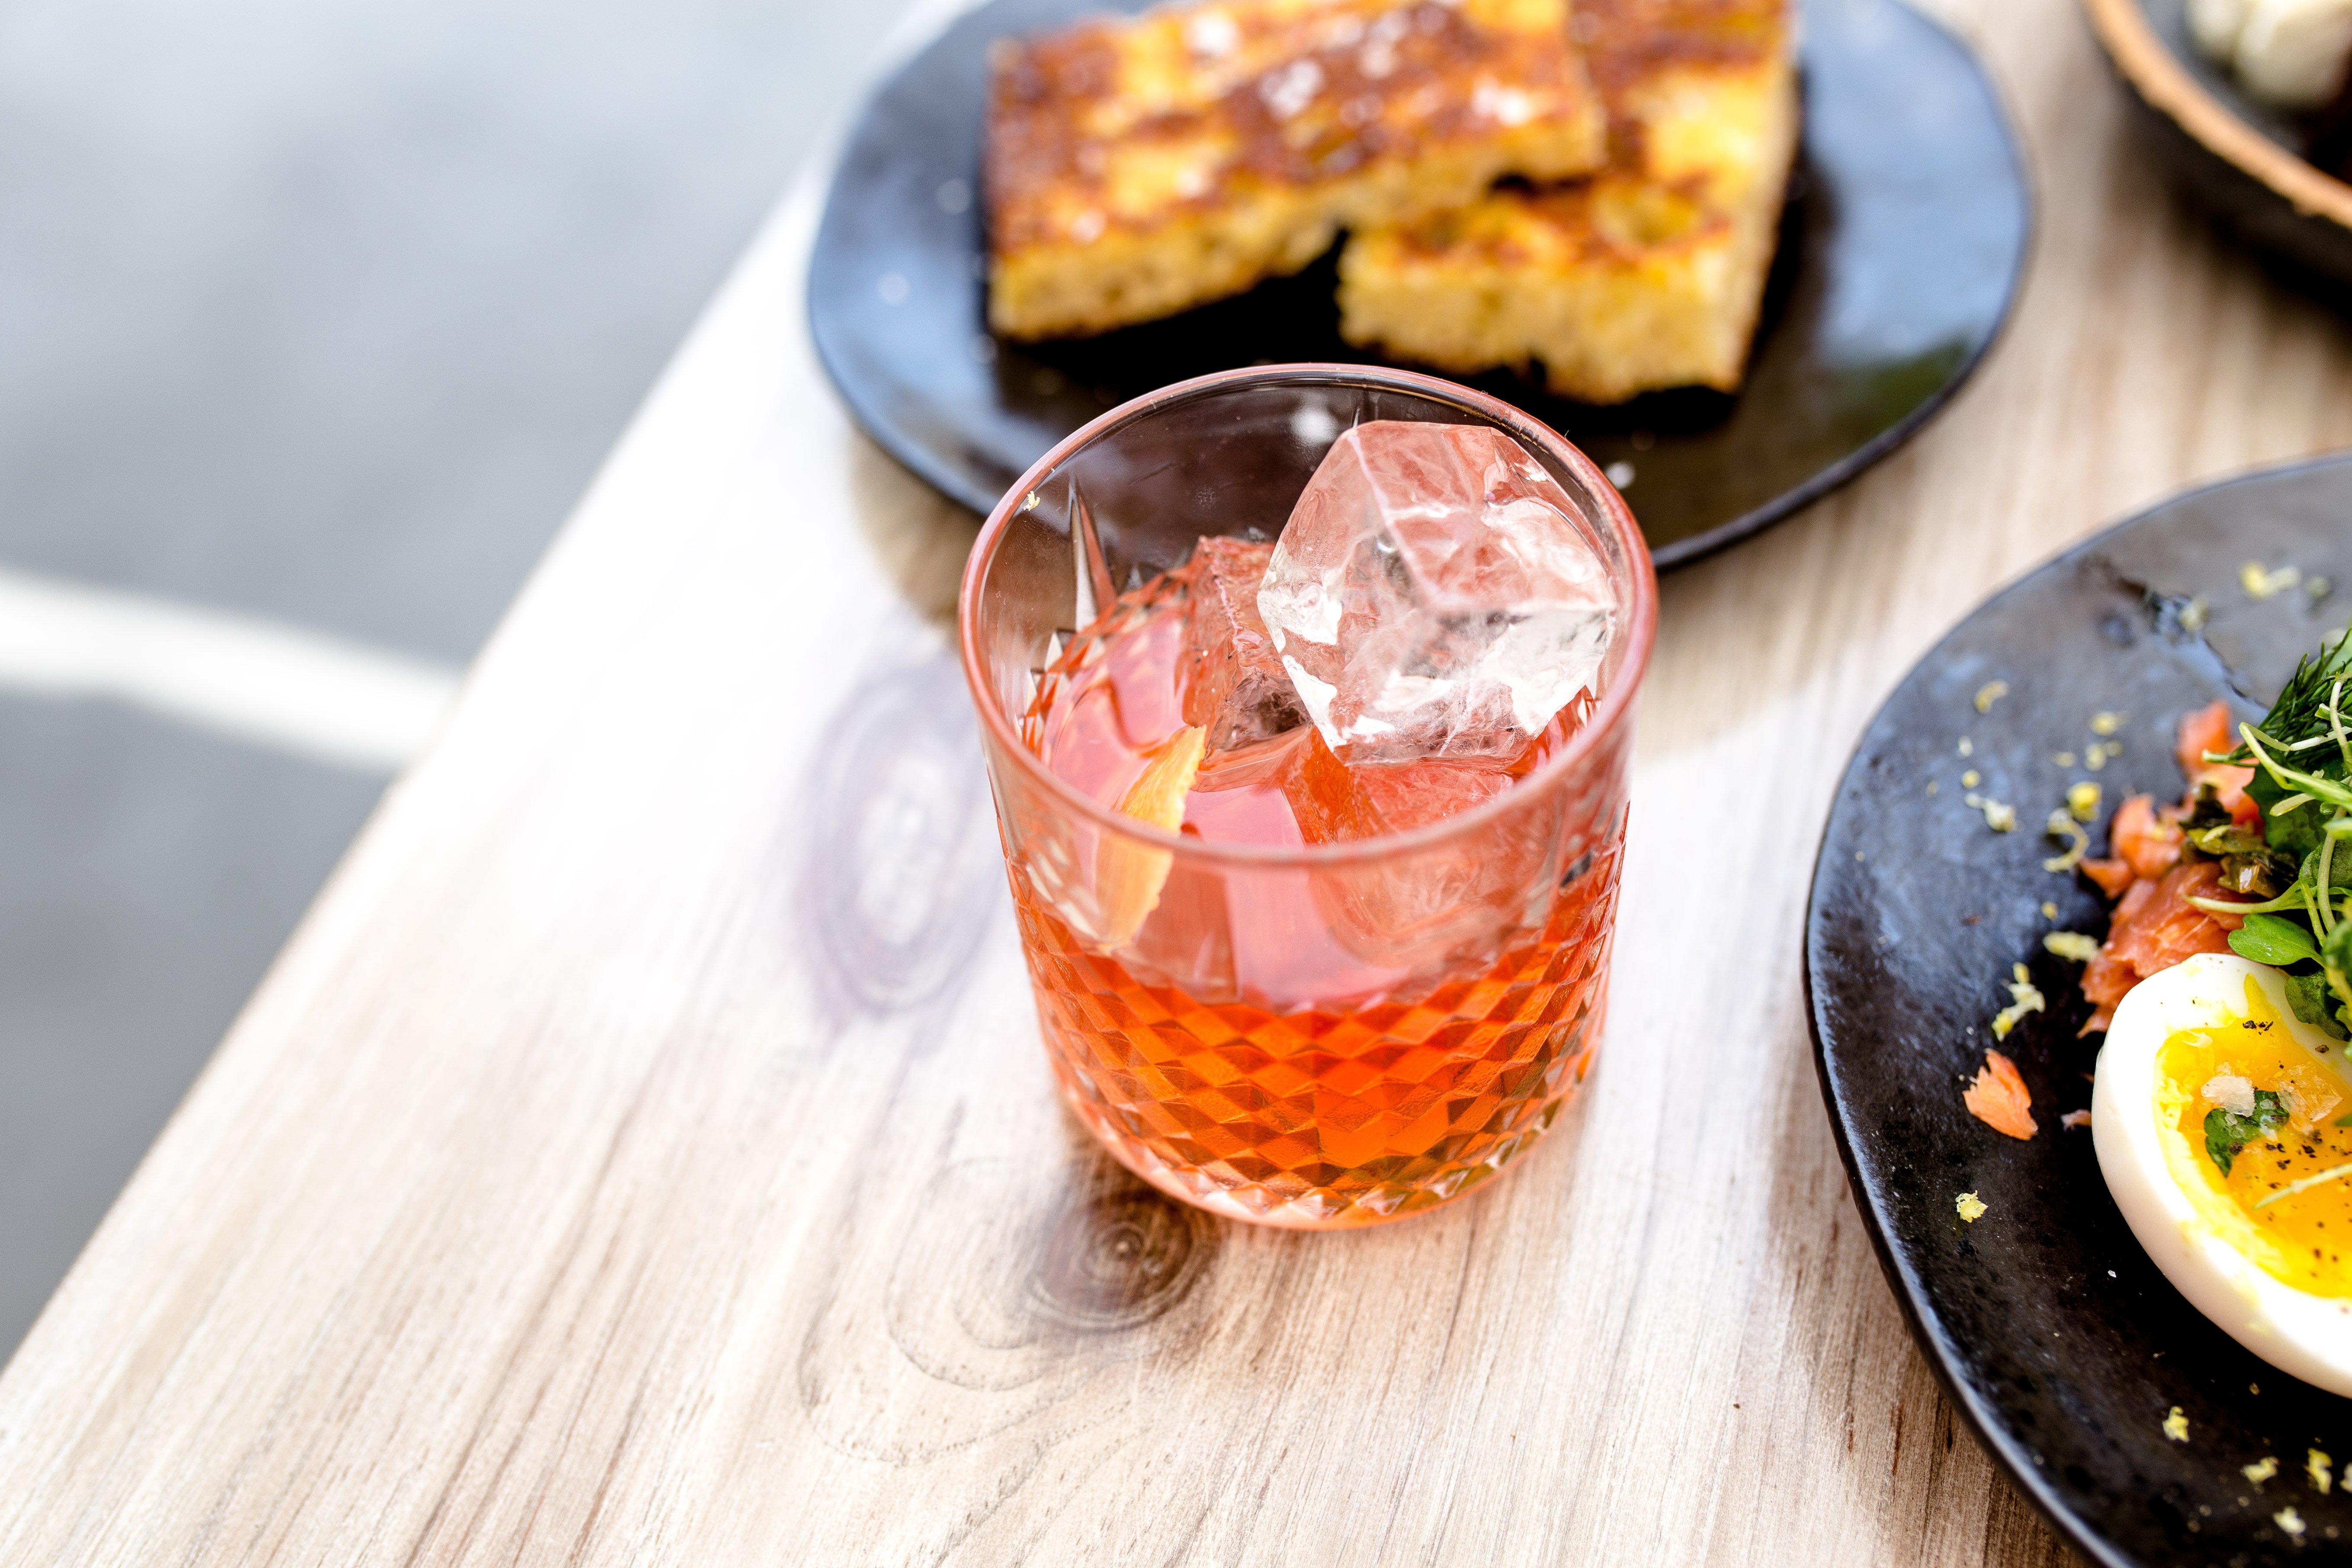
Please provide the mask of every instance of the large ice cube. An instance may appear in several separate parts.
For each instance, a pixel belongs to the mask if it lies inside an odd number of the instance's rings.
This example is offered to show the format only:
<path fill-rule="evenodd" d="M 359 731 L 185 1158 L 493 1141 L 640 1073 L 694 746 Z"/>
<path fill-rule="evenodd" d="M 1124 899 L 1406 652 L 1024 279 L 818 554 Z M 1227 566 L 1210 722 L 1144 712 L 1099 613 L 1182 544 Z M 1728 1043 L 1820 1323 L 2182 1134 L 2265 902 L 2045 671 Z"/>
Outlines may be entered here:
<path fill-rule="evenodd" d="M 1297 695 L 1329 746 L 1350 763 L 1422 758 L 1508 758 L 1522 750 L 1580 690 L 1595 686 L 1617 613 L 1604 563 L 1580 526 L 1576 503 L 1511 437 L 1483 426 L 1379 420 L 1340 435 L 1309 481 L 1277 542 L 1256 602 Z"/>
<path fill-rule="evenodd" d="M 1509 773 L 1476 763 L 1426 758 L 1394 763 L 1350 764 L 1341 762 L 1312 734 L 1278 778 L 1304 841 L 1318 844 L 1362 839 L 1423 827 L 1484 803 L 1511 786 Z"/>
<path fill-rule="evenodd" d="M 1258 591 L 1275 546 L 1227 537 L 1204 537 L 1183 570 L 1191 579 L 1188 609 L 1188 661 L 1184 678 L 1183 711 L 1185 723 L 1207 728 L 1207 749 L 1215 753 L 1265 741 L 1307 723 L 1307 714 L 1271 642 L 1257 608 Z"/>
<path fill-rule="evenodd" d="M 1412 971 L 1469 958 L 1489 958 L 1546 903 L 1562 851 L 1559 828 L 1563 799 L 1549 791 L 1466 839 L 1317 868 L 1308 876 L 1318 915 L 1341 946 L 1369 963 Z M 1291 749 L 1279 784 L 1304 841 L 1318 845 L 1370 838 L 1429 826 L 1496 799 L 1512 786 L 1508 772 L 1465 762 L 1429 758 L 1393 763 L 1351 764 L 1339 762 L 1316 731 L 1303 730 L 1304 744 Z"/>

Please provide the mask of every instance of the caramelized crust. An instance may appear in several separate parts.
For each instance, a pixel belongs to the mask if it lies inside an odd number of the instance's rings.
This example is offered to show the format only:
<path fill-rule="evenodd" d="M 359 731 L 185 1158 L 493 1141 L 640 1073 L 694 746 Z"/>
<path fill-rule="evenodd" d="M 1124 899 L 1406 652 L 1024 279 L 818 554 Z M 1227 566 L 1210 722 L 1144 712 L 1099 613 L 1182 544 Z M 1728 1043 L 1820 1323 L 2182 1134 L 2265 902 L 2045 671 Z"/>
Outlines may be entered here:
<path fill-rule="evenodd" d="M 1597 100 L 1569 40 L 1564 0 L 1226 0 L 1117 20 L 1093 20 L 1040 38 L 1000 41 L 995 49 L 984 175 L 990 216 L 992 326 L 1016 339 L 1082 334 L 1171 313 L 1302 267 L 1331 244 L 1340 227 L 1402 223 L 1472 200 L 1503 174 L 1552 179 L 1597 167 L 1606 141 Z"/>
<path fill-rule="evenodd" d="M 1737 71 L 1789 57 L 1790 40 L 1787 7 L 1780 0 L 1586 0 L 1578 8 L 1572 32 L 1585 48 L 1587 68 L 1615 127 L 1639 121 L 1631 96 L 1666 72 L 1678 68 Z"/>
<path fill-rule="evenodd" d="M 1553 391 L 1594 402 L 1615 402 L 1653 388 L 1698 384 L 1733 391 L 1739 384 L 1770 258 L 1798 125 L 1787 9 L 1780 0 L 1585 0 L 1575 22 L 1609 120 L 1610 163 L 1599 175 L 1570 185 L 1498 191 L 1457 211 L 1357 235 L 1340 258 L 1342 331 L 1350 341 L 1455 371 L 1539 363 Z"/>

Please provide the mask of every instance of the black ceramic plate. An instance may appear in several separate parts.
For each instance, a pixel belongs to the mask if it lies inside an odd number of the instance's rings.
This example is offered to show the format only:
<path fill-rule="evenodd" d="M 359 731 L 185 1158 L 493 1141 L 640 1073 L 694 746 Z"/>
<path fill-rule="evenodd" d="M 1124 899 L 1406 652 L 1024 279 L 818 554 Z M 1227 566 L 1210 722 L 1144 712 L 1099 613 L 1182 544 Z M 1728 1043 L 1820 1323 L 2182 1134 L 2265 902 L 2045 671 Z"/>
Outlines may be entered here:
<path fill-rule="evenodd" d="M 2299 656 L 2343 621 L 2352 593 L 2290 591 L 2256 604 L 2240 584 L 2248 560 L 2352 583 L 2352 457 L 2224 482 L 2163 504 L 2047 564 L 1978 609 L 1909 674 L 1869 727 L 1838 790 L 1815 873 L 1805 937 L 1810 1009 L 1822 1086 L 1858 1203 L 1896 1295 L 1955 1405 L 2023 1491 L 2084 1551 L 2102 1563 L 2257 1565 L 2352 1558 L 2352 1496 L 2314 1493 L 2301 1474 L 2310 1447 L 2352 1462 L 2352 1403 L 2315 1390 L 2252 1357 L 2186 1303 L 2148 1260 L 2106 1194 L 2088 1132 L 2062 1129 L 2059 1113 L 2088 1106 L 2096 1039 L 2082 1040 L 2078 970 L 2042 951 L 2048 931 L 2104 931 L 2105 905 L 2087 886 L 2041 867 L 2058 848 L 2035 832 L 2074 779 L 2096 779 L 2109 810 L 2130 792 L 2177 800 L 2182 786 L 2170 740 L 2179 715 L 2220 697 L 2259 717 Z M 1993 1041 L 1990 1026 L 2016 962 L 2026 962 L 2050 1005 L 2001 1041 L 2027 1080 L 2042 1131 L 2026 1142 L 1999 1135 L 1965 1113 L 1960 1091 Z M 2097 711 L 2126 713 L 2121 757 L 2094 774 L 2081 766 Z M 2017 807 L 2019 829 L 1997 835 L 1963 801 L 1962 770 L 1978 771 L 1981 794 Z M 2280 1477 L 2258 1489 L 2240 1471 L 2268 1455 L 2280 1459 Z M 2299 1547 L 2272 1520 L 2291 1503 L 2308 1528 Z M 2188 1415 L 2190 1441 L 2168 1441 L 2160 1424 L 2173 1405 Z M 1990 1211 L 1969 1226 L 1955 1212 L 1960 1192 L 1978 1192 Z M 1971 699 L 1994 679 L 2011 689 L 1980 715 Z"/>
<path fill-rule="evenodd" d="M 1947 401 L 1988 346 L 2008 310 L 2026 252 L 2030 205 L 2016 147 L 1995 94 L 1964 45 L 1896 0 L 1809 0 L 1803 16 L 1806 137 L 1745 392 L 1736 398 L 1693 388 L 1604 409 L 1561 401 L 1506 373 L 1475 382 L 1560 429 L 1604 467 L 1616 468 L 1661 566 L 1687 561 L 1790 513 L 1887 453 Z M 1336 332 L 1332 258 L 1234 300 L 1090 340 L 1025 348 L 994 342 L 984 331 L 982 224 L 976 203 L 987 42 L 1104 8 L 1098 0 L 992 0 L 960 20 L 882 86 L 863 113 L 837 170 L 811 265 L 811 314 L 818 352 L 858 421 L 888 451 L 951 497 L 982 512 L 1051 445 L 1110 405 L 1181 378 L 1256 363 L 1362 360 Z"/>
<path fill-rule="evenodd" d="M 2186 0 L 2083 0 L 2095 33 L 2133 98 L 2145 144 L 2186 192 L 2239 236 L 2306 276 L 2352 282 L 2352 107 L 2302 116 L 2286 114 L 2243 92 L 2227 68 L 2204 58 L 2189 39 Z"/>

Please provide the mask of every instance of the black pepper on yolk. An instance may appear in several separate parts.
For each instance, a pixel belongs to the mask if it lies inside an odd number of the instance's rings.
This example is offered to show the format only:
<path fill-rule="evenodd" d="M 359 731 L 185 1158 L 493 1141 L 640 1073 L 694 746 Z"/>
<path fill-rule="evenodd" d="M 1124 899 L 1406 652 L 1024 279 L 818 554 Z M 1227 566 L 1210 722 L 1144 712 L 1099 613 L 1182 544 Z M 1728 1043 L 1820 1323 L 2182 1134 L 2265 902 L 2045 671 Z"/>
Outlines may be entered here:
<path fill-rule="evenodd" d="M 2252 983 L 2247 984 L 2248 1016 L 2212 1027 L 2179 1031 L 2166 1039 L 2155 1059 L 2158 1128 L 2179 1136 L 2163 1138 L 2172 1175 L 2203 1218 L 2237 1250 L 2270 1276 L 2299 1290 L 2331 1299 L 2352 1296 L 2352 1170 L 2291 1193 L 2296 1184 L 2352 1165 L 2352 1128 L 2334 1124 L 2352 1108 L 2352 1095 L 2333 1066 L 2320 1064 L 2289 1033 Z M 2205 1125 L 2212 1106 L 2203 1090 L 2217 1077 L 2245 1079 L 2254 1089 L 2274 1092 L 2292 1113 L 2291 1121 L 2243 1143 L 2225 1176 L 2207 1150 Z"/>

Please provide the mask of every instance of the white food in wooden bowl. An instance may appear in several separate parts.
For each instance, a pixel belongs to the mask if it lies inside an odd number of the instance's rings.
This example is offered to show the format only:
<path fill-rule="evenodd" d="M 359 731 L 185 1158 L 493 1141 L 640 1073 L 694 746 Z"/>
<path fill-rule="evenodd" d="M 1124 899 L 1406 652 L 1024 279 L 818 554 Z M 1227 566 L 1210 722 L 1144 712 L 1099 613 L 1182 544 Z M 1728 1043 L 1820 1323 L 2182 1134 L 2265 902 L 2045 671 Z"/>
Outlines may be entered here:
<path fill-rule="evenodd" d="M 2352 0 L 2189 0 L 2187 18 L 2197 47 L 2210 58 L 2230 65 L 2249 93 L 2285 110 L 2316 110 L 2328 104 L 2343 90 L 2352 58 Z"/>

